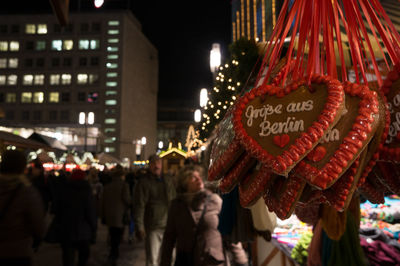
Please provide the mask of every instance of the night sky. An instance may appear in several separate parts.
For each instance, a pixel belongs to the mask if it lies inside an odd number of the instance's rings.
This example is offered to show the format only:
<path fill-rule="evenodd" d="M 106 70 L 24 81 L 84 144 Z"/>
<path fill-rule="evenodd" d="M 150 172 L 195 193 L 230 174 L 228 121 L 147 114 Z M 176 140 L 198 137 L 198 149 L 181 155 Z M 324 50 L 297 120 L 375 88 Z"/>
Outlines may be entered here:
<path fill-rule="evenodd" d="M 158 50 L 159 56 L 159 99 L 183 98 L 197 104 L 200 88 L 212 88 L 212 76 L 209 66 L 209 54 L 212 44 L 216 42 L 221 44 L 223 58 L 228 55 L 228 46 L 231 40 L 231 7 L 230 0 L 172 1 L 165 1 L 133 0 L 129 1 L 117 0 L 105 0 L 102 9 L 129 8 L 141 23 L 143 32 Z M 37 1 L 23 1 L 23 10 L 21 6 L 21 1 L 6 1 L 2 4 L 1 13 L 23 13 L 52 12 L 49 0 L 39 0 Z M 95 9 L 91 0 L 80 0 L 80 11 Z M 78 10 L 78 0 L 70 0 L 70 13 Z"/>

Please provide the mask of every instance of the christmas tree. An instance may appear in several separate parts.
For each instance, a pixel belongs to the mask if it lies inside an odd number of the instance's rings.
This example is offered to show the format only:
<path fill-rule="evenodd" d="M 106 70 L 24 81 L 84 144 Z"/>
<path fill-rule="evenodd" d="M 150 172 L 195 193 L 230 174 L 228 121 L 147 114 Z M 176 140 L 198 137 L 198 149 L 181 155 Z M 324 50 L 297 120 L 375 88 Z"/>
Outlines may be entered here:
<path fill-rule="evenodd" d="M 232 105 L 239 96 L 245 85 L 249 86 L 254 85 L 254 80 L 249 79 L 251 73 L 257 73 L 257 60 L 259 56 L 258 52 L 259 50 L 255 40 L 249 40 L 245 38 L 242 38 L 231 44 L 229 48 L 230 58 L 222 65 L 221 65 L 214 81 L 214 86 L 212 90 L 208 92 L 208 101 L 206 105 L 202 110 L 202 118 L 198 128 L 200 132 L 200 139 L 206 141 L 207 139 L 224 116 L 228 108 Z"/>

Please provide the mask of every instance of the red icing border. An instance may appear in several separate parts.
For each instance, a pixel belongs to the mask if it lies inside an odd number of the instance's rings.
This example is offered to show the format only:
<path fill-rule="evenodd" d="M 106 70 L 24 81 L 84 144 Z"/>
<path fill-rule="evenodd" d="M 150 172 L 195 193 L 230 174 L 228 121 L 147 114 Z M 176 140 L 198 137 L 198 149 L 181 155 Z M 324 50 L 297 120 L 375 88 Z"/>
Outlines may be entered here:
<path fill-rule="evenodd" d="M 230 146 L 228 148 L 211 166 L 208 171 L 208 180 L 210 181 L 214 181 L 219 179 L 222 178 L 224 173 L 230 169 L 227 166 L 232 164 L 235 157 L 240 157 L 240 155 L 244 151 L 242 148 L 238 140 L 234 139 Z"/>
<path fill-rule="evenodd" d="M 353 96 L 357 96 L 361 98 L 359 105 L 358 114 L 352 127 L 352 128 L 344 138 L 342 143 L 322 169 L 318 169 L 305 162 L 304 160 L 298 163 L 294 171 L 298 175 L 306 179 L 311 184 L 321 189 L 325 189 L 343 174 L 343 168 L 347 167 L 349 161 L 353 160 L 356 153 L 360 152 L 363 147 L 363 143 L 367 138 L 367 134 L 372 131 L 371 124 L 374 121 L 372 115 L 379 112 L 379 107 L 378 100 L 375 92 L 368 89 L 368 87 L 361 85 L 349 83 L 345 83 L 344 89 L 346 93 Z"/>
<path fill-rule="evenodd" d="M 360 187 L 365 181 L 367 177 L 372 170 L 376 163 L 380 158 L 380 153 L 383 148 L 383 146 L 387 137 L 389 131 L 390 119 L 390 115 L 388 107 L 387 100 L 385 96 L 380 89 L 379 91 L 378 89 L 378 93 L 382 100 L 384 104 L 385 114 L 385 124 L 383 133 L 381 137 L 380 143 L 377 150 L 376 151 L 373 155 L 372 157 L 365 167 L 362 174 L 361 174 L 357 187 Z M 378 118 L 381 119 L 383 118 Z"/>
<path fill-rule="evenodd" d="M 282 88 L 269 85 L 259 87 L 252 90 L 241 97 L 234 114 L 233 121 L 237 137 L 241 142 L 245 149 L 260 161 L 270 167 L 274 173 L 282 174 L 286 172 L 288 167 L 292 167 L 308 152 L 317 144 L 331 124 L 335 119 L 338 110 L 344 100 L 344 92 L 340 82 L 327 76 L 313 75 L 311 79 L 311 83 L 326 83 L 328 87 L 328 96 L 323 110 L 316 121 L 304 132 L 296 139 L 294 144 L 290 145 L 287 150 L 284 150 L 282 154 L 278 156 L 274 156 L 270 154 L 265 150 L 251 137 L 247 133 L 242 124 L 241 119 L 246 104 L 254 98 L 265 95 L 275 95 L 278 97 L 283 97 L 296 89 L 301 85 L 305 83 L 305 79 L 293 83 L 282 89 Z"/>
<path fill-rule="evenodd" d="M 248 168 L 250 163 L 251 165 L 252 160 L 254 160 L 250 154 L 246 152 L 245 153 L 244 155 L 239 157 L 239 162 L 236 164 L 232 166 L 232 167 L 219 183 L 219 187 L 222 193 L 227 193 L 231 191 L 238 182 L 240 182 L 240 178 L 245 174 L 246 174 L 247 166 Z"/>
<path fill-rule="evenodd" d="M 249 180 L 244 179 L 240 182 L 239 187 L 239 194 L 240 202 L 242 207 L 247 207 L 261 196 L 265 189 L 268 183 L 271 179 L 272 174 L 268 166 L 262 165 L 258 171 L 253 179 Z"/>
<path fill-rule="evenodd" d="M 339 178 L 340 179 L 328 189 L 322 192 L 329 203 L 338 211 L 343 211 L 345 203 L 349 196 L 352 197 L 353 194 L 349 195 L 351 188 L 352 190 L 352 185 L 359 166 L 360 159 L 358 157 L 354 162 L 350 168 Z"/>

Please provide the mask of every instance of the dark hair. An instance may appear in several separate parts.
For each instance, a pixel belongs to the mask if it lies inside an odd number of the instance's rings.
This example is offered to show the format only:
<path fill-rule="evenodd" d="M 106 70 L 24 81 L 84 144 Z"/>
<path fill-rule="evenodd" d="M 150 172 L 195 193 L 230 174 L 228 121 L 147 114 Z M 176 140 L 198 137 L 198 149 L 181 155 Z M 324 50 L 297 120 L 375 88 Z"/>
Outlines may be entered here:
<path fill-rule="evenodd" d="M 161 159 L 160 158 L 158 155 L 154 154 L 152 155 L 150 155 L 148 161 L 149 159 L 149 163 L 155 162 Z"/>
<path fill-rule="evenodd" d="M 176 189 L 177 193 L 183 193 L 187 192 L 187 180 L 192 176 L 193 172 L 198 172 L 204 181 L 205 177 L 205 173 L 203 168 L 199 165 L 185 165 L 185 166 L 181 168 L 175 178 L 176 185 Z"/>
<path fill-rule="evenodd" d="M 2 153 L 2 154 L 0 166 L 0 172 L 6 174 L 22 174 L 24 171 L 27 165 L 27 161 L 25 156 L 22 152 L 15 150 L 8 150 Z"/>
<path fill-rule="evenodd" d="M 111 175 L 115 177 L 115 176 L 120 177 L 125 175 L 125 172 L 123 167 L 119 164 L 117 164 L 111 171 Z"/>

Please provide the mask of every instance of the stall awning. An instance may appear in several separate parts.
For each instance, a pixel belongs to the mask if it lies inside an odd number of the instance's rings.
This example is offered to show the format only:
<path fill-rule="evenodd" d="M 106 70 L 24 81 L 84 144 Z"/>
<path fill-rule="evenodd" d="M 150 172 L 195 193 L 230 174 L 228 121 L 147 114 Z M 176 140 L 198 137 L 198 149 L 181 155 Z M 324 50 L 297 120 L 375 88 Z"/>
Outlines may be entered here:
<path fill-rule="evenodd" d="M 4 131 L 0 131 L 0 141 L 4 146 L 12 145 L 17 147 L 20 148 L 39 149 L 52 150 L 52 148 L 48 145 L 44 143 L 36 141 L 37 140 L 27 139 L 12 133 Z"/>
<path fill-rule="evenodd" d="M 46 136 L 41 134 L 35 133 L 32 134 L 32 135 L 27 138 L 44 144 L 54 149 L 63 151 L 67 151 L 69 149 L 59 141 L 57 139 Z"/>

